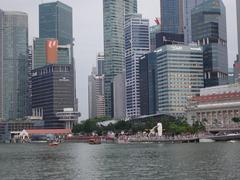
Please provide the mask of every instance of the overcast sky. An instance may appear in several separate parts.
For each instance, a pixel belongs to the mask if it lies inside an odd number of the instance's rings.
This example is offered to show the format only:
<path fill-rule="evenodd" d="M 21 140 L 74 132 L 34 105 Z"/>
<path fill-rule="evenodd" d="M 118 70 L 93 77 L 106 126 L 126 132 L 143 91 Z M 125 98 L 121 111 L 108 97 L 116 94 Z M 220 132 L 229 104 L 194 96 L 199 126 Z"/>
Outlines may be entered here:
<path fill-rule="evenodd" d="M 95 66 L 96 62 L 96 54 L 99 52 L 103 52 L 103 21 L 102 4 L 102 0 L 60 0 L 69 5 L 73 8 L 73 28 L 75 41 L 74 54 L 76 63 L 77 85 L 77 94 L 79 102 L 79 110 L 82 114 L 82 119 L 88 118 L 88 75 L 90 74 L 92 66 Z M 33 37 L 38 37 L 38 6 L 40 3 L 53 2 L 53 0 L 0 0 L 0 9 L 5 10 L 12 10 L 23 11 L 29 14 L 29 44 L 32 44 Z M 232 67 L 233 62 L 237 53 L 237 45 L 236 10 L 235 0 L 223 0 L 226 6 L 227 10 L 227 19 L 228 41 L 228 47 L 229 67 Z M 160 0 L 138 0 L 138 12 L 143 14 L 144 17 L 150 19 L 150 23 L 154 25 L 154 18 L 160 16 Z"/>

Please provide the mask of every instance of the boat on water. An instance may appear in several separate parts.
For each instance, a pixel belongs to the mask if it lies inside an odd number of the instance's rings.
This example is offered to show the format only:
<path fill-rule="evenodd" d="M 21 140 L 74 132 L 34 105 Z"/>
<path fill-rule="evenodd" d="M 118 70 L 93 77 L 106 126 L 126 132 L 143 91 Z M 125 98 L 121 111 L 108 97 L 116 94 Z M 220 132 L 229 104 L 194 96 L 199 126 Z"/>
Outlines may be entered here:
<path fill-rule="evenodd" d="M 60 142 L 54 141 L 50 142 L 49 141 L 48 146 L 57 146 L 61 143 Z"/>
<path fill-rule="evenodd" d="M 236 143 L 238 141 L 235 140 L 231 140 L 226 142 L 232 143 Z"/>
<path fill-rule="evenodd" d="M 199 141 L 201 143 L 210 143 L 215 142 L 215 140 L 206 138 L 200 138 Z"/>
<path fill-rule="evenodd" d="M 90 139 L 88 143 L 93 145 L 100 144 L 101 144 L 101 139 L 100 139 L 94 138 L 96 139 Z"/>

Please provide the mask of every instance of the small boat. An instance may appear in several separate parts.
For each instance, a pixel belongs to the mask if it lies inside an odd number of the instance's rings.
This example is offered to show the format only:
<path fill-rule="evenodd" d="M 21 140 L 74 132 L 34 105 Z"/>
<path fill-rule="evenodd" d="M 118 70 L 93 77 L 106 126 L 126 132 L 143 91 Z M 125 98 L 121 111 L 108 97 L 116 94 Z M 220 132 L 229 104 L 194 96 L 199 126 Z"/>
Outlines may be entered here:
<path fill-rule="evenodd" d="M 98 139 L 94 138 L 96 139 L 89 139 L 89 142 L 87 143 L 95 145 L 96 144 L 101 144 L 101 139 Z"/>
<path fill-rule="evenodd" d="M 55 141 L 51 142 L 50 143 L 49 141 L 48 146 L 58 146 L 59 144 L 59 142 Z"/>
<path fill-rule="evenodd" d="M 201 143 L 210 143 L 215 142 L 215 140 L 207 138 L 200 138 L 199 141 Z"/>
<path fill-rule="evenodd" d="M 231 141 L 226 141 L 232 143 L 238 142 L 234 140 L 229 140 Z"/>

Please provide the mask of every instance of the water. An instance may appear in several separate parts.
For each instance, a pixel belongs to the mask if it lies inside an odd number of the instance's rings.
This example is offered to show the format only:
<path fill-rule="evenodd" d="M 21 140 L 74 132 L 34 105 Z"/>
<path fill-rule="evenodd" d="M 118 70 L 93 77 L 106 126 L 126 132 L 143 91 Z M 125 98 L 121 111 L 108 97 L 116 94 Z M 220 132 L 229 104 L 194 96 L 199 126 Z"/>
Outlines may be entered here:
<path fill-rule="evenodd" d="M 46 180 L 98 180 L 157 180 L 161 179 L 180 180 L 227 180 L 231 179 L 236 180 L 240 179 L 240 142 L 235 143 L 214 143 L 206 144 L 202 143 L 196 144 L 130 144 L 126 145 L 110 144 L 93 145 L 74 143 L 66 143 L 62 144 L 57 147 L 49 147 L 45 144 L 0 144 L 0 180 Z"/>

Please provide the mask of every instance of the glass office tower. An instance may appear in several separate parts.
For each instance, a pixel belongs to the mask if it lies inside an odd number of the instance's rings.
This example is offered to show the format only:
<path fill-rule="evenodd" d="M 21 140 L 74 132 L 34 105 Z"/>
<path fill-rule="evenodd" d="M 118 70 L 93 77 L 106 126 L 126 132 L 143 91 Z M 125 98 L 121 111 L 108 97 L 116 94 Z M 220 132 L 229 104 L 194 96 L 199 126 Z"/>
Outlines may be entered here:
<path fill-rule="evenodd" d="M 238 43 L 238 54 L 236 58 L 236 62 L 235 60 L 233 67 L 234 67 L 234 78 L 235 82 L 240 82 L 240 1 L 238 0 L 236 0 L 236 4 L 237 16 L 237 27 Z"/>
<path fill-rule="evenodd" d="M 139 79 L 140 87 L 140 101 L 141 115 L 148 115 L 155 114 L 156 112 L 156 66 L 156 54 L 155 52 L 151 52 L 151 53 L 146 54 L 140 58 L 139 67 L 139 71 L 140 81 Z"/>
<path fill-rule="evenodd" d="M 183 3 L 183 14 L 184 30 L 184 40 L 185 44 L 186 44 L 192 43 L 192 39 L 191 22 L 191 13 L 192 9 L 196 7 L 198 5 L 202 3 L 207 0 L 184 0 Z"/>
<path fill-rule="evenodd" d="M 58 39 L 60 45 L 71 44 L 72 44 L 73 40 L 73 31 L 72 26 L 73 28 L 72 19 L 72 8 L 58 1 L 56 2 L 47 3 L 41 4 L 39 6 L 39 37 L 42 38 L 54 38 Z"/>
<path fill-rule="evenodd" d="M 200 94 L 200 89 L 204 87 L 203 72 L 203 60 L 202 47 L 198 46 L 174 45 L 165 45 L 155 50 L 157 61 L 156 80 L 157 92 L 156 96 L 157 104 L 157 113 L 175 116 L 184 116 L 188 99 L 192 97 Z"/>
<path fill-rule="evenodd" d="M 73 73 L 74 87 L 75 100 L 74 105 L 75 103 L 74 111 L 78 111 L 78 101 L 76 95 L 76 83 L 75 62 L 73 54 L 73 45 L 74 47 L 73 40 L 74 42 L 73 33 L 73 25 L 72 12 L 72 8 L 69 6 L 59 1 L 55 1 L 57 2 L 44 3 L 39 5 L 39 37 L 40 39 L 53 38 L 58 40 L 58 45 L 70 45 L 70 47 L 71 53 L 69 54 L 71 58 L 71 63 L 73 67 L 73 71 L 70 71 Z M 60 61 L 63 62 L 62 58 Z M 63 63 L 58 63 L 61 64 Z"/>
<path fill-rule="evenodd" d="M 38 116 L 42 116 L 45 124 L 43 125 L 47 128 L 64 128 L 64 122 L 60 121 L 56 114 L 60 112 L 63 112 L 65 108 L 74 109 L 74 89 L 73 72 L 72 74 L 73 69 L 71 65 L 50 64 L 43 67 L 37 68 L 33 70 L 32 85 L 32 109 L 33 115 Z"/>
<path fill-rule="evenodd" d="M 178 34 L 182 34 L 183 32 L 183 0 L 162 0 L 160 1 L 161 7 L 161 28 L 162 32 L 173 33 Z"/>
<path fill-rule="evenodd" d="M 227 41 L 226 18 L 226 12 L 225 7 L 222 0 L 208 0 L 196 7 L 192 11 L 192 37 L 193 41 L 197 42 L 198 44 L 203 46 L 204 71 L 205 81 L 205 87 L 207 87 L 228 84 L 228 66 L 227 45 Z"/>
<path fill-rule="evenodd" d="M 113 118 L 113 100 L 114 102 L 113 95 L 113 80 L 115 76 L 122 72 L 124 65 L 124 23 L 125 15 L 132 13 L 137 13 L 137 0 L 103 0 L 103 12 L 104 34 L 104 56 L 105 60 L 104 67 L 105 83 L 104 87 L 106 107 L 106 115 Z"/>
<path fill-rule="evenodd" d="M 20 118 L 24 118 L 26 115 L 28 107 L 27 108 L 28 76 L 28 22 L 28 18 L 27 14 L 22 12 L 8 11 L 0 11 L 0 68 L 0 74 L 1 72 L 0 81 L 0 116 L 1 120 L 15 120 Z"/>
<path fill-rule="evenodd" d="M 125 31 L 125 54 L 126 76 L 126 112 L 127 118 L 132 118 L 140 116 L 140 97 L 139 76 L 139 58 L 150 51 L 150 41 L 149 24 L 149 20 L 147 19 L 143 19 L 141 14 L 132 14 L 126 16 Z"/>

